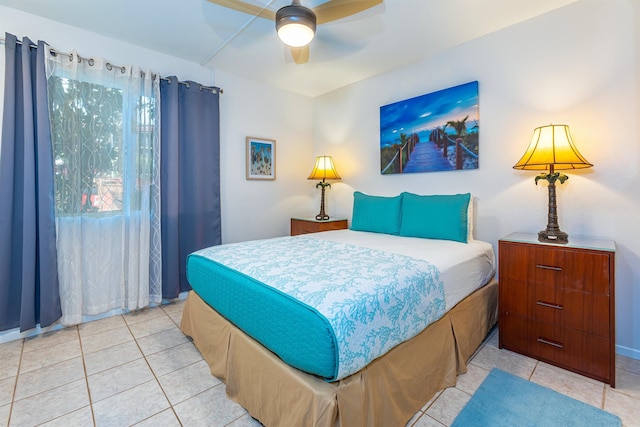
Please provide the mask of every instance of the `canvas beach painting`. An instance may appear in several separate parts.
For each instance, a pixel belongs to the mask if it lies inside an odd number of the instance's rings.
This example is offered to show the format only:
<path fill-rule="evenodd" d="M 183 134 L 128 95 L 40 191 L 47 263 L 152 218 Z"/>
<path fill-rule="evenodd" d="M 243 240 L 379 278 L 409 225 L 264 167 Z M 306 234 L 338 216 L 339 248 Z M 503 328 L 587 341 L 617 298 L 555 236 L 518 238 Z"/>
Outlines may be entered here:
<path fill-rule="evenodd" d="M 477 169 L 479 164 L 479 146 L 478 81 L 468 83 L 390 104 L 380 107 L 380 161 L 382 174 L 390 174 L 424 172 Z"/>

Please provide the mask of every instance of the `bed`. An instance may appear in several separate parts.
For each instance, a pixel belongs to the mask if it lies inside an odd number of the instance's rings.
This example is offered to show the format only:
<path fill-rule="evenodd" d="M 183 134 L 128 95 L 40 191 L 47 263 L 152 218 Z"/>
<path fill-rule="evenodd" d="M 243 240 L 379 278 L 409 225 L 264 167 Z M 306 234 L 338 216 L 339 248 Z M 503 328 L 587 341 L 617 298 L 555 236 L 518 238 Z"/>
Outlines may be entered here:
<path fill-rule="evenodd" d="M 210 367 L 211 373 L 225 382 L 227 394 L 266 426 L 344 426 L 403 425 L 440 389 L 455 385 L 457 375 L 466 371 L 466 363 L 497 320 L 497 284 L 494 279 L 495 259 L 491 244 L 470 239 L 468 208 L 469 198 L 454 209 L 455 234 L 431 238 L 401 225 L 410 223 L 411 204 L 405 193 L 393 199 L 354 194 L 354 212 L 351 229 L 217 246 L 194 252 L 188 258 L 188 277 L 193 289 L 188 295 L 181 324 L 182 332 L 191 337 Z M 391 228 L 377 229 L 381 224 L 381 212 L 388 213 L 391 206 Z M 357 288 L 358 298 L 343 293 L 346 288 Z M 424 222 L 424 206 L 420 206 L 420 223 Z M 437 221 L 437 234 L 447 225 Z M 376 220 L 371 219 L 371 208 L 372 201 Z"/>

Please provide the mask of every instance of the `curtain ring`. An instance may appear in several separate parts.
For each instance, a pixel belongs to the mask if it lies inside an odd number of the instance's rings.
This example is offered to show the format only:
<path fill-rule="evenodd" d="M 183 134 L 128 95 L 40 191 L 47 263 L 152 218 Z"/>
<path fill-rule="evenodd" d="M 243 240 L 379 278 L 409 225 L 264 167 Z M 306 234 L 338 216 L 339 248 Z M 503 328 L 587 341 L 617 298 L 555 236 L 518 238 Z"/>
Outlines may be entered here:
<path fill-rule="evenodd" d="M 108 61 L 105 65 L 105 66 L 108 70 L 112 70 L 113 67 L 112 66 Z"/>
<path fill-rule="evenodd" d="M 72 52 L 70 55 L 69 53 L 69 61 L 72 62 L 74 61 Z"/>
<path fill-rule="evenodd" d="M 88 60 L 88 64 L 91 66 L 95 65 L 94 64 L 94 60 L 95 59 L 91 58 Z"/>
<path fill-rule="evenodd" d="M 189 89 L 190 87 L 190 83 L 189 82 L 185 82 L 186 88 Z"/>
<path fill-rule="evenodd" d="M 124 74 L 126 72 L 126 68 L 127 67 L 123 66 L 120 68 L 122 74 Z"/>
<path fill-rule="evenodd" d="M 82 59 L 78 54 L 77 56 L 77 62 L 80 63 L 81 63 Z"/>

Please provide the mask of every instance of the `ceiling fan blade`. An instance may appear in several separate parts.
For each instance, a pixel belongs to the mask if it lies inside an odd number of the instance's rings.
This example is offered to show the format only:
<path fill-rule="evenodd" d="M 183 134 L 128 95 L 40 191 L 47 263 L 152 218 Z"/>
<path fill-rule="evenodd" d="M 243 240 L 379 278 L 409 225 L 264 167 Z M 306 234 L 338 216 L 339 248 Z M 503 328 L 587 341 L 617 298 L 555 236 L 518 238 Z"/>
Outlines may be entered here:
<path fill-rule="evenodd" d="M 289 47 L 289 50 L 294 62 L 299 65 L 307 63 L 309 59 L 309 45 L 299 47 Z"/>
<path fill-rule="evenodd" d="M 317 24 L 322 24 L 344 18 L 358 13 L 373 7 L 383 2 L 383 0 L 331 0 L 312 9 L 317 15 Z"/>
<path fill-rule="evenodd" d="M 275 20 L 275 12 L 269 9 L 264 8 L 253 4 L 247 3 L 241 0 L 208 0 L 209 2 L 225 7 L 255 16 L 257 16 L 271 20 Z"/>

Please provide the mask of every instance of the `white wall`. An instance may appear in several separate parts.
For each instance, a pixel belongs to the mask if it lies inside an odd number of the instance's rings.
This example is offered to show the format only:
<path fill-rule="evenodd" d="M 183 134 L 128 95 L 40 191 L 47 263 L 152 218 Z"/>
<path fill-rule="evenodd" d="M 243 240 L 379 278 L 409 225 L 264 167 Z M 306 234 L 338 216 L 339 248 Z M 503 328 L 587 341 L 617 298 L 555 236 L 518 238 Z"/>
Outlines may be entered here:
<path fill-rule="evenodd" d="M 354 190 L 383 195 L 394 195 L 406 190 L 422 194 L 469 192 L 474 194 L 476 211 L 476 237 L 496 244 L 500 237 L 514 231 L 536 232 L 545 228 L 547 220 L 547 185 L 534 185 L 535 172 L 517 171 L 511 168 L 524 152 L 535 127 L 551 123 L 568 123 L 580 151 L 595 167 L 570 173 L 570 179 L 558 188 L 559 222 L 562 230 L 572 235 L 586 235 L 612 239 L 617 242 L 616 267 L 617 343 L 619 353 L 640 358 L 640 236 L 638 224 L 640 209 L 639 109 L 640 79 L 638 0 L 583 0 L 547 14 L 446 51 L 436 56 L 358 83 L 317 98 L 315 107 L 316 151 L 333 155 L 344 180 L 332 187 L 329 196 L 338 214 L 350 217 Z M 382 176 L 379 171 L 379 106 L 467 82 L 479 80 L 480 144 L 480 166 L 477 170 Z"/>
<path fill-rule="evenodd" d="M 101 56 L 116 64 L 135 64 L 166 76 L 175 75 L 181 80 L 192 80 L 207 85 L 217 85 L 225 90 L 220 99 L 221 119 L 221 186 L 223 243 L 289 234 L 289 220 L 291 216 L 308 214 L 305 208 L 310 205 L 313 192 L 306 178 L 313 165 L 313 99 L 256 83 L 236 76 L 214 71 L 193 63 L 102 36 L 9 8 L 0 6 L 0 29 L 15 35 L 20 39 L 25 35 L 35 42 L 41 38 L 59 51 L 68 52 L 75 48 L 81 56 Z M 276 140 L 276 181 L 246 181 L 245 176 L 245 136 L 263 137 Z M 0 81 L 4 81 L 4 47 L 2 44 L 0 56 Z M 0 101 L 3 97 L 4 85 L 0 83 Z"/>
<path fill-rule="evenodd" d="M 223 242 L 232 242 L 285 235 L 289 234 L 289 223 L 292 216 L 308 215 L 307 208 L 311 202 L 312 193 L 306 178 L 313 168 L 313 99 L 260 85 L 256 82 L 218 71 L 217 76 L 218 84 L 225 89 L 221 99 L 221 138 L 223 145 L 221 152 L 221 173 L 224 178 L 222 185 L 222 204 Z M 276 140 L 276 181 L 246 180 L 245 155 L 245 140 L 247 136 Z"/>

